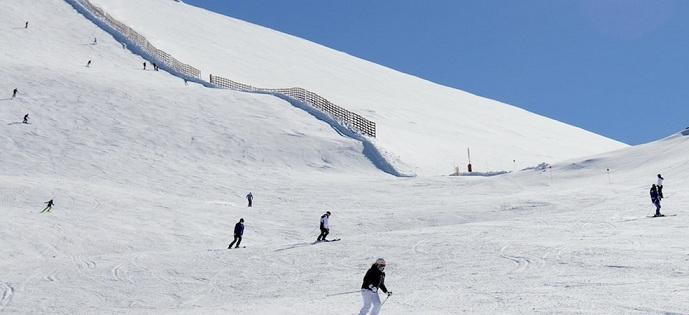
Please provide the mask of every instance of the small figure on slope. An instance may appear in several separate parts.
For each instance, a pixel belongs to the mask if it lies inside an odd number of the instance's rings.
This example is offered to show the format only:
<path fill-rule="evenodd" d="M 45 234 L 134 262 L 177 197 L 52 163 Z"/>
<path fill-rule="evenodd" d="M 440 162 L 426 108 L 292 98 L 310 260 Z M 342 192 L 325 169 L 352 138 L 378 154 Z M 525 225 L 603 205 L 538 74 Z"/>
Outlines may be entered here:
<path fill-rule="evenodd" d="M 236 243 L 235 249 L 239 247 L 241 242 L 244 229 L 244 219 L 240 218 L 239 222 L 235 225 L 234 230 L 234 240 L 229 244 L 228 249 L 231 249 L 234 244 L 235 246 L 235 241 Z"/>
<path fill-rule="evenodd" d="M 158 70 L 158 65 L 156 63 L 152 63 L 154 70 L 154 71 L 158 71 L 159 69 Z"/>
<path fill-rule="evenodd" d="M 92 60 L 88 60 L 87 65 L 86 63 L 86 67 L 90 67 L 90 66 L 92 62 Z"/>
<path fill-rule="evenodd" d="M 23 122 L 24 124 L 28 124 L 29 115 L 27 112 L 23 118 Z"/>
<path fill-rule="evenodd" d="M 46 212 L 50 212 L 54 203 L 52 199 L 47 202 L 45 202 L 43 203 L 48 205 L 40 212 L 42 213 Z"/>
<path fill-rule="evenodd" d="M 147 64 L 144 60 L 143 65 L 143 70 L 146 70 Z"/>
<path fill-rule="evenodd" d="M 664 198 L 663 193 L 663 184 L 664 178 L 660 175 L 662 174 L 657 174 L 657 186 L 659 198 L 662 199 Z"/>
<path fill-rule="evenodd" d="M 92 44 L 95 45 L 97 44 L 97 39 L 95 36 Z"/>
<path fill-rule="evenodd" d="M 656 211 L 654 217 L 664 216 L 660 213 L 661 205 L 657 187 L 654 183 L 651 187 L 650 191 L 650 195 L 652 203 L 656 206 Z"/>
<path fill-rule="evenodd" d="M 329 222 L 329 218 L 332 212 L 328 211 L 326 213 L 321 216 L 320 223 L 320 230 L 321 232 L 317 239 L 317 242 L 322 241 L 327 241 L 326 238 L 329 233 L 330 227 Z"/>
<path fill-rule="evenodd" d="M 386 266 L 386 261 L 382 258 L 378 258 L 368 271 L 366 272 L 361 289 L 363 301 L 363 305 L 358 315 L 364 315 L 369 314 L 369 309 L 371 315 L 375 315 L 379 314 L 381 306 L 382 306 L 378 292 L 379 288 L 383 292 L 390 296 L 393 292 L 388 291 L 384 283 L 385 279 L 385 274 L 384 269 Z"/>
<path fill-rule="evenodd" d="M 252 207 L 253 196 L 251 192 L 249 192 L 246 196 L 248 203 L 248 207 Z"/>
<path fill-rule="evenodd" d="M 28 29 L 29 22 L 27 20 L 25 23 L 25 29 Z"/>
<path fill-rule="evenodd" d="M 13 91 L 12 96 L 12 98 L 15 98 L 18 92 L 18 90 L 16 87 Z"/>

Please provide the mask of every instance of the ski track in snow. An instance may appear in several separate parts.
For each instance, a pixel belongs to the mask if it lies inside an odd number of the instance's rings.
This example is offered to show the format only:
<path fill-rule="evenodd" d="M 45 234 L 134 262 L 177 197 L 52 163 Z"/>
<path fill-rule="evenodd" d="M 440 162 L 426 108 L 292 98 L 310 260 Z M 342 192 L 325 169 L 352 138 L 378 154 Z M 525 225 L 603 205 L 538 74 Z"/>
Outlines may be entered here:
<path fill-rule="evenodd" d="M 509 272 L 512 273 L 522 273 L 528 268 L 531 261 L 529 258 L 521 256 L 517 256 L 505 254 L 505 252 L 510 246 L 510 244 L 503 246 L 500 250 L 500 256 L 513 262 L 517 265 L 515 269 Z"/>
<path fill-rule="evenodd" d="M 1 312 L 11 303 L 14 293 L 15 289 L 9 284 L 5 282 L 2 282 L 2 286 L 3 290 L 2 296 L 0 298 L 0 312 Z"/>

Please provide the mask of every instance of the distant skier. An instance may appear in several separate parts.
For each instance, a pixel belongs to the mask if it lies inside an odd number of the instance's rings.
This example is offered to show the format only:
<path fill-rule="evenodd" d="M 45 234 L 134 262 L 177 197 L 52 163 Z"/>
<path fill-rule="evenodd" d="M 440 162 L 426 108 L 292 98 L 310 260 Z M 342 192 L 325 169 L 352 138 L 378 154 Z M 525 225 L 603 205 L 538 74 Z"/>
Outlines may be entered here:
<path fill-rule="evenodd" d="M 239 247 L 241 242 L 244 229 L 244 219 L 240 218 L 239 222 L 235 225 L 234 230 L 234 240 L 229 244 L 228 249 L 229 249 L 233 248 L 231 247 L 236 243 L 235 249 Z"/>
<path fill-rule="evenodd" d="M 24 124 L 28 124 L 29 115 L 27 112 L 23 118 L 23 122 Z"/>
<path fill-rule="evenodd" d="M 13 91 L 12 96 L 12 98 L 15 98 L 18 92 L 18 90 L 16 87 Z"/>
<path fill-rule="evenodd" d="M 329 221 L 329 217 L 331 216 L 331 212 L 327 211 L 326 213 L 321 216 L 320 223 L 320 230 L 321 232 L 317 239 L 317 242 L 322 241 L 327 241 L 326 238 L 329 233 L 330 228 Z"/>
<path fill-rule="evenodd" d="M 156 63 L 152 63 L 154 70 L 154 71 L 158 71 L 159 69 L 158 70 L 158 65 Z"/>
<path fill-rule="evenodd" d="M 660 213 L 661 206 L 658 192 L 657 187 L 654 183 L 651 187 L 650 191 L 650 195 L 652 203 L 656 206 L 656 211 L 654 217 L 664 216 Z"/>
<path fill-rule="evenodd" d="M 52 199 L 47 202 L 43 202 L 48 205 L 41 211 L 41 213 L 48 212 L 50 212 L 54 203 Z"/>
<path fill-rule="evenodd" d="M 86 67 L 90 67 L 90 66 L 92 62 L 92 60 L 88 60 L 87 65 L 86 63 Z"/>
<path fill-rule="evenodd" d="M 371 315 L 376 315 L 380 313 L 381 303 L 378 291 L 380 289 L 389 296 L 393 293 L 388 291 L 384 283 L 385 279 L 385 274 L 384 269 L 386 266 L 386 261 L 382 258 L 378 258 L 368 271 L 366 272 L 361 289 L 363 301 L 363 305 L 358 315 L 365 315 L 370 312 Z"/>
<path fill-rule="evenodd" d="M 659 198 L 662 199 L 664 198 L 663 193 L 663 184 L 664 178 L 660 175 L 662 174 L 657 174 L 657 186 Z"/>
<path fill-rule="evenodd" d="M 25 29 L 28 29 L 29 22 L 27 20 L 25 23 Z"/>
<path fill-rule="evenodd" d="M 249 192 L 246 196 L 248 203 L 248 207 L 252 207 L 253 196 L 251 192 Z"/>
<path fill-rule="evenodd" d="M 97 39 L 95 36 L 92 44 L 95 45 L 97 44 Z"/>
<path fill-rule="evenodd" d="M 146 62 L 143 62 L 143 70 L 146 70 L 147 64 Z"/>

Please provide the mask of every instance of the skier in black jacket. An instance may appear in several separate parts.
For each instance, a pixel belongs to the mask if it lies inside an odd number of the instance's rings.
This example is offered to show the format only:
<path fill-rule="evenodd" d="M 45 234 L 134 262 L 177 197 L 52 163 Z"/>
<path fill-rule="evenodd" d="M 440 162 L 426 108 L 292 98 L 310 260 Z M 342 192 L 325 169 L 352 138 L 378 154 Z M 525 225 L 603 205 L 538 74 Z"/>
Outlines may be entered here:
<path fill-rule="evenodd" d="M 47 202 L 45 202 L 43 203 L 48 205 L 40 212 L 42 213 L 47 212 L 45 211 L 50 212 L 54 203 L 52 199 Z"/>
<path fill-rule="evenodd" d="M 656 212 L 654 216 L 655 217 L 663 216 L 660 212 L 661 207 L 659 194 L 658 193 L 657 187 L 654 183 L 651 187 L 650 191 L 650 195 L 652 203 L 656 206 Z"/>
<path fill-rule="evenodd" d="M 234 240 L 229 244 L 228 249 L 229 249 L 233 248 L 231 247 L 236 243 L 235 249 L 239 247 L 241 242 L 244 229 L 244 219 L 240 218 L 239 222 L 235 225 L 234 232 Z"/>
<path fill-rule="evenodd" d="M 384 283 L 385 279 L 385 274 L 384 269 L 386 266 L 386 261 L 382 258 L 376 259 L 376 261 L 367 272 L 363 280 L 361 290 L 363 301 L 363 305 L 358 315 L 365 315 L 370 311 L 370 315 L 375 315 L 379 314 L 381 306 L 380 298 L 378 294 L 378 290 L 381 290 L 389 296 L 393 293 L 388 291 Z"/>

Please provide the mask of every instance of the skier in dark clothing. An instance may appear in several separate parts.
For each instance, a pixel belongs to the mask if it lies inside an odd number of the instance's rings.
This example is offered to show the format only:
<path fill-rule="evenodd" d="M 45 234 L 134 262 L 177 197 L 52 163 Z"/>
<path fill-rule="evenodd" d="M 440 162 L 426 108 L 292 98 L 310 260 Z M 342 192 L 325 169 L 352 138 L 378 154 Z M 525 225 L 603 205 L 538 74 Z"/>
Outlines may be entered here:
<path fill-rule="evenodd" d="M 28 121 L 29 115 L 27 112 L 23 118 L 23 122 L 24 124 L 28 124 Z"/>
<path fill-rule="evenodd" d="M 248 203 L 248 207 L 252 207 L 253 196 L 251 192 L 248 192 L 250 193 L 246 195 L 246 196 Z"/>
<path fill-rule="evenodd" d="M 379 288 L 383 292 L 390 296 L 393 292 L 388 291 L 384 283 L 385 279 L 385 274 L 384 269 L 386 266 L 386 261 L 382 258 L 378 258 L 365 275 L 361 289 L 363 301 L 363 305 L 358 315 L 365 315 L 370 311 L 370 315 L 376 315 L 380 313 L 381 303 L 378 293 Z"/>
<path fill-rule="evenodd" d="M 233 248 L 231 247 L 236 243 L 235 249 L 239 247 L 241 242 L 244 229 L 244 219 L 240 218 L 239 222 L 235 225 L 234 232 L 234 240 L 229 244 L 228 249 L 229 249 Z"/>
<path fill-rule="evenodd" d="M 28 29 L 29 22 L 27 20 L 25 23 L 25 29 Z"/>
<path fill-rule="evenodd" d="M 153 67 L 154 67 L 154 71 L 158 71 L 158 67 L 156 63 L 152 63 Z"/>
<path fill-rule="evenodd" d="M 332 212 L 328 211 L 326 213 L 321 216 L 320 223 L 320 230 L 321 232 L 317 239 L 317 242 L 322 241 L 327 241 L 326 238 L 329 233 L 330 227 L 329 222 L 329 218 Z"/>
<path fill-rule="evenodd" d="M 146 62 L 143 62 L 143 70 L 146 70 L 147 64 Z"/>
<path fill-rule="evenodd" d="M 651 187 L 650 191 L 650 195 L 652 203 L 656 206 L 656 211 L 654 217 L 664 216 L 660 213 L 661 206 L 658 192 L 657 187 L 654 183 Z"/>
<path fill-rule="evenodd" d="M 18 92 L 18 90 L 16 87 L 13 91 L 12 98 L 15 98 Z"/>
<path fill-rule="evenodd" d="M 658 194 L 660 199 L 664 198 L 662 188 L 663 190 L 663 186 L 664 178 L 660 175 L 662 174 L 657 174 L 657 184 Z"/>
<path fill-rule="evenodd" d="M 52 199 L 47 202 L 43 202 L 48 205 L 41 211 L 41 213 L 48 212 L 50 212 L 54 203 Z"/>
<path fill-rule="evenodd" d="M 90 67 L 90 66 L 92 62 L 92 60 L 88 60 L 87 65 L 86 63 L 86 67 Z"/>

